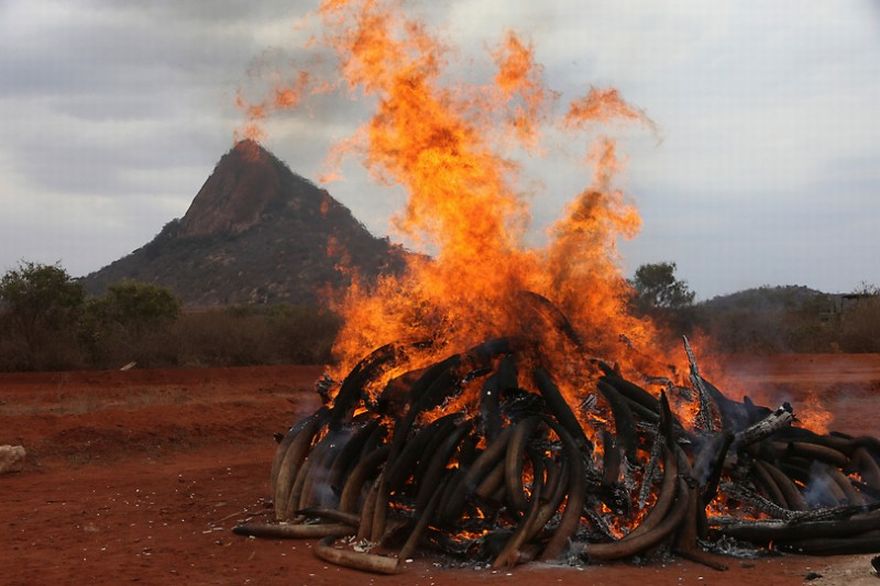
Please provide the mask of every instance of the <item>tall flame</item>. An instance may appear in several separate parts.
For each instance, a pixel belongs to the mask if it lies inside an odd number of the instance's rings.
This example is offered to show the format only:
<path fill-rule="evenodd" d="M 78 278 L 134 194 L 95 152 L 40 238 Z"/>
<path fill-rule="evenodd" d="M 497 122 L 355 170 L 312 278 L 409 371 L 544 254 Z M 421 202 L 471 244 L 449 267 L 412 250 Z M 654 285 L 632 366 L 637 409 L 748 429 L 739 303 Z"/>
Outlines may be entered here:
<path fill-rule="evenodd" d="M 318 10 L 325 32 L 322 42 L 336 53 L 348 90 L 376 98 L 376 110 L 369 122 L 335 150 L 335 155 L 355 153 L 378 181 L 401 185 L 407 192 L 406 206 L 392 221 L 402 234 L 434 254 L 432 258 L 413 254 L 403 275 L 384 277 L 372 288 L 355 282 L 339 305 L 345 323 L 335 345 L 339 373 L 347 372 L 356 361 L 380 345 L 401 340 L 433 339 L 433 345 L 406 365 L 412 369 L 491 337 L 520 333 L 523 327 L 523 290 L 541 294 L 563 310 L 591 353 L 615 359 L 624 371 L 671 363 L 661 351 L 657 329 L 649 322 L 634 318 L 627 310 L 632 291 L 620 272 L 616 244 L 619 237 L 633 237 L 641 226 L 638 211 L 613 183 L 620 166 L 614 141 L 606 136 L 593 137 L 589 159 L 596 170 L 588 186 L 568 205 L 563 217 L 550 228 L 546 247 L 530 247 L 523 242 L 529 223 L 529 207 L 516 185 L 520 166 L 501 154 L 511 138 L 530 152 L 537 150 L 544 127 L 583 135 L 612 120 L 654 126 L 644 113 L 623 101 L 615 90 L 591 89 L 586 96 L 573 101 L 562 120 L 553 119 L 551 107 L 559 96 L 545 87 L 532 47 L 510 31 L 492 55 L 498 71 L 491 83 L 484 86 L 444 86 L 447 49 L 419 22 L 405 16 L 394 0 L 326 0 Z M 552 361 L 566 364 L 571 351 L 557 339 L 549 344 Z M 277 97 L 257 105 L 260 117 L 279 103 Z M 295 88 L 300 96 L 315 76 L 303 75 Z M 631 348 L 651 348 L 655 361 Z M 249 122 L 257 125 L 262 118 L 252 115 Z"/>

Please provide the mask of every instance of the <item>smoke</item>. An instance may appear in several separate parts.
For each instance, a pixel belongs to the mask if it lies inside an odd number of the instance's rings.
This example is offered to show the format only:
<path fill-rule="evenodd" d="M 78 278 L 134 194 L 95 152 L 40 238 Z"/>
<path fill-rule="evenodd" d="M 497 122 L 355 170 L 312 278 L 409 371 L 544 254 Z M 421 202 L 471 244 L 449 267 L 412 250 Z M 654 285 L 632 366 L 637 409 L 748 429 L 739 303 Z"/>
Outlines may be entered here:
<path fill-rule="evenodd" d="M 818 461 L 814 460 L 809 469 L 809 475 L 803 495 L 808 505 L 812 508 L 837 506 L 840 504 L 835 497 L 833 488 L 836 488 L 836 484 L 828 472 L 828 466 Z"/>

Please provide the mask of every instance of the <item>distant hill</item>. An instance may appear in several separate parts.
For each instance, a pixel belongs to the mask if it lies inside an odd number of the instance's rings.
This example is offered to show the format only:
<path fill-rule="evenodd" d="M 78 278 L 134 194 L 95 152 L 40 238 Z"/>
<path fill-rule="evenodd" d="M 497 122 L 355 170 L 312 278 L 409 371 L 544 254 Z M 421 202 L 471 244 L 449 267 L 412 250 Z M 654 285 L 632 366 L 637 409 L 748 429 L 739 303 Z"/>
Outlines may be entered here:
<path fill-rule="evenodd" d="M 249 140 L 238 143 L 222 157 L 183 217 L 170 221 L 152 241 L 128 255 L 80 280 L 89 292 L 99 295 L 109 285 L 126 278 L 167 286 L 188 305 L 203 306 L 250 303 L 276 303 L 311 304 L 320 301 L 322 290 L 347 284 L 351 269 L 369 280 L 383 273 L 400 271 L 403 266 L 406 252 L 386 239 L 376 238 L 341 204 L 326 191 L 294 173 L 282 162 L 258 144 Z"/>
<path fill-rule="evenodd" d="M 748 289 L 730 294 L 716 297 L 699 303 L 698 306 L 708 311 L 714 312 L 738 310 L 747 310 L 755 312 L 763 312 L 789 310 L 796 310 L 826 299 L 828 295 L 820 291 L 798 285 L 767 287 L 766 286 Z"/>
<path fill-rule="evenodd" d="M 821 352 L 834 351 L 841 340 L 841 321 L 845 316 L 840 312 L 839 296 L 827 294 L 804 286 L 764 286 L 717 297 L 695 305 L 689 314 L 696 326 L 709 335 L 718 350 L 734 353 L 770 354 L 784 352 Z"/>

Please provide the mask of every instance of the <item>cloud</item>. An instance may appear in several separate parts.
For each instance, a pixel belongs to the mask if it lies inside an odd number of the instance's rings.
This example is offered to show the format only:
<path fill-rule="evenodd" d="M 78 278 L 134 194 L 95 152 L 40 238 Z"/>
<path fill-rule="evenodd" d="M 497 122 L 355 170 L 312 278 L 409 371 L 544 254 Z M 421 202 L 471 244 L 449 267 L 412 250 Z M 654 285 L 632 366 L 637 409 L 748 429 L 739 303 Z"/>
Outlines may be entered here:
<path fill-rule="evenodd" d="M 618 86 L 626 100 L 646 110 L 662 131 L 661 145 L 648 133 L 626 131 L 627 173 L 620 181 L 641 206 L 645 221 L 643 235 L 623 246 L 628 270 L 650 260 L 673 260 L 702 298 L 747 285 L 803 282 L 831 290 L 849 289 L 862 280 L 880 282 L 876 261 L 869 257 L 877 242 L 871 219 L 879 217 L 880 119 L 873 113 L 880 100 L 880 13 L 870 0 L 843 3 L 680 0 L 645 4 L 607 0 L 512 3 L 502 0 L 422 3 L 410 5 L 443 28 L 440 36 L 459 47 L 449 58 L 467 79 L 482 79 L 493 71 L 486 52 L 512 27 L 533 40 L 548 83 L 568 98 L 582 95 L 591 85 Z M 143 3 L 8 0 L 0 5 L 0 168 L 4 213 L 0 221 L 0 270 L 23 258 L 51 262 L 61 258 L 74 274 L 92 271 L 148 241 L 170 218 L 181 215 L 230 141 L 240 117 L 232 102 L 238 88 L 257 96 L 275 71 L 293 71 L 310 56 L 300 48 L 311 31 L 293 28 L 316 2 L 162 1 Z M 308 100 L 301 111 L 280 114 L 269 121 L 267 145 L 296 171 L 313 179 L 320 173 L 327 148 L 363 123 L 370 107 L 345 95 Z M 573 165 L 587 145 L 564 144 L 560 155 L 528 162 L 524 174 L 535 205 L 535 239 L 589 179 L 589 170 Z M 402 203 L 401 191 L 377 187 L 352 159 L 343 167 L 347 180 L 328 188 L 377 234 L 389 232 L 388 216 Z"/>

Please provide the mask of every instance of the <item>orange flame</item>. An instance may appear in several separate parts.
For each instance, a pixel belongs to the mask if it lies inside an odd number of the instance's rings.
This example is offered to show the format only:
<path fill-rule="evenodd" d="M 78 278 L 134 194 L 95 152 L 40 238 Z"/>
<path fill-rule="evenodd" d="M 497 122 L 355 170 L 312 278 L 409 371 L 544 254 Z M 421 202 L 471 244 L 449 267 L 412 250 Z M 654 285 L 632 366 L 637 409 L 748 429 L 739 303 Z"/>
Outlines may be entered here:
<path fill-rule="evenodd" d="M 435 259 L 414 258 L 404 276 L 385 278 L 374 291 L 352 290 L 342 308 L 347 320 L 335 347 L 344 368 L 378 344 L 412 337 L 441 338 L 436 347 L 466 347 L 486 338 L 518 331 L 517 294 L 524 289 L 535 291 L 558 303 L 597 352 L 617 357 L 621 332 L 637 346 L 654 340 L 655 328 L 629 316 L 626 305 L 630 291 L 616 264 L 615 241 L 620 236 L 633 236 L 641 223 L 636 211 L 611 184 L 617 165 L 613 141 L 605 137 L 599 145 L 594 182 L 569 208 L 567 216 L 553 227 L 551 244 L 545 249 L 527 248 L 521 240 L 528 223 L 528 209 L 514 187 L 517 164 L 500 156 L 487 140 L 496 121 L 492 108 L 474 113 L 475 101 L 459 99 L 463 94 L 440 86 L 444 49 L 419 24 L 408 20 L 378 1 L 346 2 L 347 14 L 340 14 L 340 2 L 324 6 L 328 23 L 344 29 L 328 36 L 341 59 L 343 73 L 351 86 L 379 96 L 378 110 L 364 130 L 365 140 L 356 146 L 369 170 L 378 178 L 403 185 L 409 194 L 406 208 L 395 220 L 395 226 L 408 236 L 437 250 Z M 519 96 L 523 104 L 513 110 L 520 139 L 536 138 L 548 93 L 540 83 L 540 68 L 533 62 L 532 49 L 511 32 L 494 56 L 499 70 L 495 78 L 497 100 Z M 601 122 L 614 118 L 645 121 L 645 117 L 623 103 L 614 91 L 599 94 L 594 89 L 586 99 L 574 103 L 565 123 L 574 129 L 586 122 Z"/>
<path fill-rule="evenodd" d="M 519 101 L 507 117 L 507 123 L 519 140 L 527 147 L 533 148 L 537 145 L 539 128 L 538 123 L 544 119 L 543 109 L 548 99 L 555 97 L 555 93 L 547 91 L 541 80 L 542 67 L 534 62 L 533 47 L 524 43 L 513 31 L 509 31 L 501 47 L 492 54 L 498 68 L 494 82 L 504 99 L 509 101 L 519 97 Z"/>
<path fill-rule="evenodd" d="M 411 255 L 403 275 L 384 277 L 372 288 L 356 280 L 337 307 L 345 321 L 334 348 L 338 363 L 333 374 L 342 375 L 372 349 L 393 341 L 434 339 L 431 349 L 410 353 L 408 362 L 387 371 L 385 380 L 492 337 L 536 332 L 521 298 L 524 290 L 541 294 L 562 309 L 587 345 L 587 352 L 617 361 L 624 373 L 674 363 L 662 348 L 656 326 L 627 312 L 631 289 L 620 273 L 616 240 L 637 234 L 641 221 L 635 208 L 613 183 L 620 166 L 614 141 L 606 136 L 594 140 L 589 161 L 596 169 L 590 185 L 568 205 L 564 217 L 552 225 L 546 247 L 529 247 L 523 240 L 529 224 L 528 204 L 517 186 L 519 164 L 501 154 L 499 126 L 512 125 L 514 136 L 533 153 L 545 125 L 576 133 L 610 121 L 636 122 L 654 128 L 647 115 L 622 101 L 616 90 L 590 90 L 586 97 L 573 101 L 562 120 L 552 120 L 551 107 L 558 95 L 544 86 L 532 46 L 510 31 L 492 55 L 498 70 L 490 86 L 444 86 L 447 50 L 420 22 L 407 18 L 393 0 L 325 0 L 318 12 L 325 30 L 322 42 L 336 53 L 342 77 L 350 90 L 375 98 L 376 110 L 369 122 L 330 154 L 333 160 L 354 152 L 373 176 L 382 182 L 401 185 L 407 192 L 406 207 L 392 219 L 397 230 L 433 256 Z M 589 374 L 577 352 L 558 336 L 548 336 L 544 351 L 555 372 L 567 372 L 562 390 L 571 400 L 581 393 Z M 274 98 L 252 105 L 242 101 L 250 122 L 258 127 L 269 111 L 296 105 L 309 88 L 326 87 L 312 75 L 303 72 L 288 91 L 275 89 Z M 637 353 L 633 348 L 651 349 L 650 355 Z"/>
<path fill-rule="evenodd" d="M 304 95 L 311 85 L 311 74 L 307 71 L 299 71 L 293 81 L 286 83 L 278 81 L 272 91 L 272 97 L 252 104 L 239 93 L 235 96 L 235 106 L 245 114 L 245 123 L 234 132 L 234 141 L 249 139 L 259 141 L 265 138 L 264 121 L 271 112 L 295 108 L 299 105 Z M 313 93 L 323 91 L 323 87 L 314 89 Z"/>
<path fill-rule="evenodd" d="M 433 255 L 409 255 L 403 274 L 384 276 L 371 286 L 352 274 L 351 285 L 336 307 L 345 320 L 333 349 L 338 360 L 331 374 L 340 381 L 362 357 L 384 344 L 431 339 L 432 344 L 413 346 L 365 390 L 374 398 L 386 382 L 492 338 L 507 336 L 540 339 L 540 357 L 526 351 L 517 354 L 519 372 L 526 373 L 539 365 L 560 376 L 556 383 L 569 405 L 576 406 L 595 386 L 596 372 L 585 358 L 599 356 L 614 362 L 624 377 L 645 373 L 667 376 L 672 383 L 681 383 L 688 366 L 673 336 L 662 336 L 654 322 L 630 314 L 631 287 L 620 273 L 618 239 L 635 237 L 642 223 L 636 207 L 614 182 L 622 167 L 615 141 L 609 136 L 593 136 L 585 143 L 593 173 L 586 187 L 568 203 L 562 216 L 549 228 L 547 245 L 538 247 L 525 244 L 530 208 L 517 186 L 519 164 L 501 154 L 505 124 L 531 155 L 537 151 L 544 126 L 582 134 L 612 122 L 636 123 L 658 132 L 645 113 L 624 101 L 616 90 L 591 88 L 586 95 L 571 101 L 565 115 L 553 121 L 551 107 L 558 95 L 544 86 L 532 46 L 510 31 L 492 56 L 498 69 L 491 86 L 451 87 L 443 84 L 446 50 L 421 23 L 404 17 L 396 0 L 325 0 L 318 12 L 326 28 L 323 43 L 337 53 L 342 78 L 352 93 L 360 92 L 374 100 L 377 108 L 369 122 L 333 149 L 331 163 L 354 152 L 376 180 L 404 187 L 407 205 L 392 221 L 399 231 Z M 305 95 L 338 88 L 303 70 L 291 84 L 274 86 L 272 97 L 253 104 L 238 96 L 237 103 L 248 119 L 240 132 L 254 139 L 263 136 L 263 122 L 270 112 L 298 106 Z M 442 405 L 420 415 L 422 425 L 452 412 L 477 417 L 483 380 L 471 379 Z M 577 336 L 563 335 L 529 303 L 523 291 L 536 293 L 551 301 L 570 319 Z M 574 413 L 588 438 L 596 445 L 595 458 L 603 455 L 595 430 L 612 428 L 615 420 L 607 410 Z M 600 513 L 613 516 L 609 529 L 619 538 L 640 522 L 658 496 L 652 491 L 645 507 L 626 520 L 602 504 Z M 348 271 L 352 262 L 343 242 L 330 236 L 326 249 L 341 271 Z M 677 413 L 689 428 L 697 418 L 698 403 L 671 395 Z M 825 409 L 812 409 L 810 426 L 824 433 L 828 423 Z M 527 492 L 536 470 L 527 466 L 522 470 Z M 474 538 L 486 534 L 461 531 L 458 538 Z M 533 384 L 521 379 L 518 384 L 529 390 Z M 725 510 L 720 500 L 712 506 Z"/>
<path fill-rule="evenodd" d="M 592 87 L 586 96 L 571 103 L 570 108 L 564 120 L 565 125 L 572 128 L 582 128 L 597 122 L 606 122 L 616 119 L 627 120 L 644 124 L 656 132 L 656 126 L 644 112 L 629 105 L 620 96 L 618 90 L 612 88 L 604 90 Z"/>

